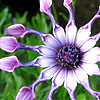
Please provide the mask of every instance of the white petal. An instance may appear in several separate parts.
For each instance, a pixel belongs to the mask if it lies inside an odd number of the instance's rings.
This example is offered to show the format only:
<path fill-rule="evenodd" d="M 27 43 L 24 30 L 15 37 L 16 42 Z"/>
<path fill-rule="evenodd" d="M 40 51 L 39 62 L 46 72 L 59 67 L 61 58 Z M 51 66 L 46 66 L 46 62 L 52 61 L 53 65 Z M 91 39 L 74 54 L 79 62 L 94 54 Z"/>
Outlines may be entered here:
<path fill-rule="evenodd" d="M 51 35 L 49 34 L 45 34 L 41 35 L 43 36 L 43 41 L 46 45 L 56 49 L 58 50 L 61 46 L 59 42 Z"/>
<path fill-rule="evenodd" d="M 54 86 L 61 86 L 63 83 L 65 79 L 65 75 L 66 71 L 67 70 L 63 69 L 59 71 L 58 71 L 55 75 L 53 79 L 53 82 Z"/>
<path fill-rule="evenodd" d="M 80 50 L 83 52 L 85 52 L 92 48 L 94 46 L 95 46 L 96 43 L 94 39 L 89 39 L 81 46 Z"/>
<path fill-rule="evenodd" d="M 76 40 L 76 44 L 80 47 L 89 37 L 91 33 L 92 26 L 96 19 L 100 18 L 100 9 L 99 9 L 95 16 L 85 25 L 79 29 L 78 34 Z"/>
<path fill-rule="evenodd" d="M 52 48 L 42 45 L 38 46 L 36 48 L 39 53 L 45 56 L 48 56 L 51 57 L 49 56 L 56 57 L 56 53 L 57 51 L 52 49 Z"/>
<path fill-rule="evenodd" d="M 100 33 L 98 33 L 98 34 L 92 37 L 91 37 L 86 41 L 85 42 L 80 48 L 81 51 L 84 52 L 88 51 L 89 50 L 97 44 L 95 43 L 99 40 L 100 36 Z"/>
<path fill-rule="evenodd" d="M 73 44 L 75 41 L 76 34 L 77 30 L 77 27 L 73 24 L 71 23 L 73 22 L 69 23 L 66 27 L 66 34 L 67 40 L 69 44 Z"/>
<path fill-rule="evenodd" d="M 68 9 L 70 16 L 69 22 L 68 23 L 66 27 L 66 34 L 67 40 L 66 38 L 67 41 L 66 42 L 73 45 L 73 44 L 75 41 L 76 34 L 77 30 L 77 28 L 75 24 L 74 13 L 73 11 L 72 0 L 64 0 L 63 5 Z"/>
<path fill-rule="evenodd" d="M 53 31 L 54 35 L 60 43 L 64 46 L 66 43 L 65 37 L 65 33 L 62 27 L 56 24 L 54 27 Z"/>
<path fill-rule="evenodd" d="M 91 76 L 92 75 L 100 73 L 100 70 L 97 64 L 92 64 L 86 63 L 82 63 L 81 66 L 87 74 Z"/>
<path fill-rule="evenodd" d="M 78 83 L 83 84 L 88 82 L 88 76 L 82 68 L 79 67 L 75 69 L 75 73 L 77 80 Z"/>
<path fill-rule="evenodd" d="M 51 79 L 60 68 L 59 66 L 52 66 L 54 67 L 50 67 L 45 69 L 41 72 L 41 78 L 47 79 Z"/>
<path fill-rule="evenodd" d="M 73 70 L 70 70 L 66 73 L 65 78 L 65 83 L 64 84 L 65 88 L 71 91 L 75 91 L 77 84 L 75 77 L 74 73 L 73 75 Z"/>
<path fill-rule="evenodd" d="M 41 57 L 37 57 L 35 61 L 35 64 L 36 66 L 45 67 L 53 66 L 57 64 L 57 62 L 55 58 L 49 57 L 39 56 Z"/>
<path fill-rule="evenodd" d="M 77 34 L 76 41 L 76 45 L 79 47 L 88 39 L 91 33 L 90 31 L 90 27 L 86 26 L 82 27 L 81 27 L 78 32 Z"/>
<path fill-rule="evenodd" d="M 81 62 L 82 60 L 82 62 L 91 63 L 98 63 L 96 62 L 100 61 L 100 48 L 96 47 L 93 48 L 87 52 L 83 54 Z"/>

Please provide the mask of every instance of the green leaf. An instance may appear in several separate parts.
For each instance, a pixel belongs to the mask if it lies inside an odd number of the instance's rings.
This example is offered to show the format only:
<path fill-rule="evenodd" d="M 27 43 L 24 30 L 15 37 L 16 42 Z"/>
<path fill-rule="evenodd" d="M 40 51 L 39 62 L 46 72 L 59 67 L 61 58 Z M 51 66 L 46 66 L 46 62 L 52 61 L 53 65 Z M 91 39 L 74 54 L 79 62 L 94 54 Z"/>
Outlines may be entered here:
<path fill-rule="evenodd" d="M 45 33 L 50 33 L 52 26 L 51 21 L 48 25 L 48 20 L 47 22 L 48 18 L 50 20 L 48 16 L 47 16 L 43 13 L 39 14 L 38 14 L 34 17 L 33 15 L 32 20 L 32 24 L 34 29 Z"/>
<path fill-rule="evenodd" d="M 0 26 L 4 23 L 7 18 L 8 12 L 8 8 L 4 8 L 0 13 Z"/>
<path fill-rule="evenodd" d="M 85 94 L 80 93 L 82 94 L 77 95 L 77 100 L 86 100 L 86 98 Z"/>
<path fill-rule="evenodd" d="M 10 92 L 8 92 L 7 95 L 8 98 L 6 99 L 11 100 L 15 100 L 12 93 Z"/>

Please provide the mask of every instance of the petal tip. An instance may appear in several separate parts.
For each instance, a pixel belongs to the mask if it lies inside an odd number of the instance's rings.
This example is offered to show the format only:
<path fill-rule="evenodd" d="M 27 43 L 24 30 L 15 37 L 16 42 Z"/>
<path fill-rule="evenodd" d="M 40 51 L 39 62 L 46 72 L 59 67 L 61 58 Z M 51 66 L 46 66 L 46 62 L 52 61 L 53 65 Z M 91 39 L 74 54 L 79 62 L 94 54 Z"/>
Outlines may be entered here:
<path fill-rule="evenodd" d="M 5 57 L 0 59 L 0 69 L 8 72 L 13 72 L 15 68 L 15 67 L 19 65 L 19 62 L 16 56 L 11 56 L 9 57 Z"/>
<path fill-rule="evenodd" d="M 63 5 L 68 8 L 68 7 L 72 2 L 74 0 L 64 0 L 64 1 Z"/>
<path fill-rule="evenodd" d="M 22 37 L 24 37 L 26 31 L 27 31 L 23 25 L 21 24 L 16 24 L 9 26 L 7 29 L 7 33 L 11 35 Z"/>
<path fill-rule="evenodd" d="M 32 90 L 31 88 L 25 86 L 21 88 L 18 93 L 15 100 L 33 100 L 35 98 L 35 94 Z"/>
<path fill-rule="evenodd" d="M 52 4 L 52 0 L 40 0 L 40 11 L 43 12 L 48 12 L 48 10 Z"/>
<path fill-rule="evenodd" d="M 8 52 L 14 52 L 16 50 L 18 43 L 17 45 L 17 41 L 15 37 L 7 36 L 3 36 L 5 37 L 1 37 L 0 40 L 0 48 L 5 51 Z"/>

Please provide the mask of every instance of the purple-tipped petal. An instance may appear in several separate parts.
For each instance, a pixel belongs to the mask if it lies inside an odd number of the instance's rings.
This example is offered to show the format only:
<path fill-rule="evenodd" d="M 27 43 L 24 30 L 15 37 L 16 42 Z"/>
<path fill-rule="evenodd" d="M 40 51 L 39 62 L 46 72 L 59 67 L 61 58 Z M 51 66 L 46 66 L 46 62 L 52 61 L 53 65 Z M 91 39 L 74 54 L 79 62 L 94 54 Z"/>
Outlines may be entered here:
<path fill-rule="evenodd" d="M 82 62 L 91 63 L 95 63 L 100 62 L 100 48 L 96 47 L 93 48 L 87 52 L 82 55 L 82 61 L 81 59 Z"/>
<path fill-rule="evenodd" d="M 60 68 L 59 66 L 52 66 L 54 67 L 50 67 L 43 70 L 40 75 L 41 77 L 42 78 L 48 80 L 46 79 L 51 79 Z"/>
<path fill-rule="evenodd" d="M 52 57 L 56 56 L 57 51 L 55 49 L 53 50 L 52 48 L 42 45 L 36 47 L 37 52 L 38 52 L 42 55 L 50 57 Z"/>
<path fill-rule="evenodd" d="M 85 42 L 80 48 L 81 51 L 84 52 L 88 51 L 89 50 L 96 45 L 96 44 L 100 37 L 100 33 L 98 33 L 98 34 L 92 37 L 91 37 L 86 41 Z"/>
<path fill-rule="evenodd" d="M 22 37 L 24 37 L 24 35 L 25 35 L 27 31 L 23 25 L 21 24 L 16 24 L 9 26 L 7 29 L 7 33 L 11 35 Z"/>
<path fill-rule="evenodd" d="M 16 56 L 11 56 L 9 57 L 1 58 L 0 61 L 0 69 L 5 70 L 3 71 L 13 72 L 13 71 L 17 65 L 18 66 L 19 66 L 19 62 Z"/>
<path fill-rule="evenodd" d="M 73 94 L 75 90 L 77 85 L 77 80 L 76 82 L 75 76 L 73 72 L 74 71 L 69 70 L 69 71 L 65 73 L 65 78 L 64 87 L 68 90 L 69 94 Z"/>
<path fill-rule="evenodd" d="M 58 24 L 55 19 L 51 11 L 51 9 L 49 9 L 48 12 L 45 13 L 50 17 L 52 23 L 53 29 L 53 33 L 57 40 L 58 40 L 60 44 L 65 45 L 66 44 L 65 33 L 63 28 L 59 25 Z M 62 37 L 62 38 L 61 39 L 61 37 Z"/>
<path fill-rule="evenodd" d="M 57 63 L 56 59 L 51 57 L 39 56 L 41 57 L 37 57 L 35 61 L 35 64 L 36 66 L 45 67 L 55 66 Z"/>
<path fill-rule="evenodd" d="M 97 18 L 100 18 L 100 7 L 99 10 L 95 16 L 91 19 L 89 23 L 88 23 L 79 29 L 79 30 L 77 34 L 76 40 L 76 44 L 79 48 L 87 39 L 89 39 L 90 34 L 91 36 L 91 31 L 93 23 L 94 23 Z"/>
<path fill-rule="evenodd" d="M 63 83 L 65 79 L 65 75 L 66 71 L 65 69 L 59 69 L 58 71 L 53 78 L 52 83 L 54 86 L 61 86 Z"/>
<path fill-rule="evenodd" d="M 43 41 L 46 45 L 58 50 L 61 46 L 60 44 L 52 35 L 48 34 L 44 34 L 43 33 L 42 38 Z"/>
<path fill-rule="evenodd" d="M 43 12 L 48 12 L 48 10 L 51 6 L 52 4 L 52 0 L 39 0 L 40 2 L 40 11 Z"/>
<path fill-rule="evenodd" d="M 30 33 L 33 33 L 37 35 L 42 39 L 45 44 L 52 47 L 57 49 L 61 47 L 60 44 L 52 35 L 43 33 L 35 30 L 24 27 L 22 24 L 14 24 L 16 25 L 12 25 L 7 28 L 7 30 L 8 34 L 21 37 L 25 37 L 23 36 Z M 52 41 L 52 42 L 51 43 L 51 41 Z"/>
<path fill-rule="evenodd" d="M 17 45 L 17 41 L 15 37 L 7 36 L 3 36 L 5 37 L 1 37 L 0 40 L 0 48 L 5 51 L 10 52 L 14 52 L 16 50 L 18 43 Z"/>
<path fill-rule="evenodd" d="M 48 12 L 45 13 L 50 17 L 52 23 L 53 29 L 53 33 L 56 38 L 59 42 L 60 44 L 65 45 L 66 44 L 65 33 L 63 28 L 59 25 L 57 23 L 52 13 L 51 14 L 51 9 L 49 9 Z M 61 39 L 61 37 L 62 37 L 62 38 Z"/>
<path fill-rule="evenodd" d="M 87 74 L 91 76 L 94 75 L 100 75 L 100 70 L 97 64 L 86 63 L 82 63 L 81 66 L 83 70 L 84 68 L 84 70 Z"/>
<path fill-rule="evenodd" d="M 24 87 L 21 88 L 18 93 L 16 97 L 16 100 L 33 100 L 35 98 L 35 94 L 33 90 L 32 89 L 32 88 L 24 86 Z"/>
<path fill-rule="evenodd" d="M 30 33 L 38 35 L 42 40 L 44 44 L 46 44 L 48 46 L 52 47 L 52 48 L 57 50 L 58 49 L 62 46 L 61 45 L 51 34 L 47 34 L 42 32 L 40 32 L 36 30 L 25 27 L 26 31 L 27 30 L 24 35 L 26 34 L 30 34 Z M 52 41 L 52 42 L 51 43 L 51 41 Z"/>
<path fill-rule="evenodd" d="M 74 44 L 77 31 L 77 28 L 75 24 L 74 14 L 73 10 L 72 3 L 73 0 L 64 0 L 64 3 L 63 3 L 66 8 L 68 9 L 70 16 L 70 18 L 68 24 L 66 26 L 66 35 L 67 41 L 66 42 L 73 45 Z"/>

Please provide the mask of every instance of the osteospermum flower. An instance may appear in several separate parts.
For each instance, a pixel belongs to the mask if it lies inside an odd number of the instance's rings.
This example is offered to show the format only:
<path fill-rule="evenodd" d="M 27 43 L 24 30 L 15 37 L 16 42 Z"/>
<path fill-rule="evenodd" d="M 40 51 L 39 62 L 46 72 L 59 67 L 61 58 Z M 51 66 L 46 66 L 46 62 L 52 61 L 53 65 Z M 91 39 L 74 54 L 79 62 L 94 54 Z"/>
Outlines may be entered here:
<path fill-rule="evenodd" d="M 68 9 L 70 16 L 69 22 L 66 26 L 66 33 L 64 30 L 60 25 L 58 25 L 53 16 L 51 12 L 51 10 L 52 0 L 40 0 L 40 11 L 44 12 L 46 14 L 50 17 L 53 27 L 53 37 L 52 35 L 37 31 L 33 29 L 28 28 L 20 24 L 10 25 L 7 29 L 8 34 L 16 36 L 23 37 L 27 34 L 33 33 L 34 34 L 38 35 L 42 40 L 45 45 L 36 45 L 34 46 L 30 45 L 26 45 L 19 42 L 13 37 L 9 36 L 0 38 L 0 48 L 8 52 L 13 52 L 18 49 L 22 49 L 31 50 L 40 53 L 42 56 L 37 57 L 36 59 L 30 62 L 24 63 L 20 62 L 17 58 L 17 57 L 13 56 L 0 59 L 0 68 L 3 70 L 11 72 L 15 69 L 20 67 L 21 66 L 35 66 L 44 68 L 40 75 L 37 79 L 31 86 L 27 87 L 26 86 L 22 87 L 17 95 L 16 100 L 33 100 L 35 97 L 35 88 L 40 82 L 48 80 L 52 78 L 52 85 L 50 91 L 48 95 L 47 100 L 52 100 L 53 93 L 64 83 L 64 86 L 67 90 L 70 96 L 71 100 L 76 100 L 74 93 L 76 89 L 77 83 L 81 84 L 89 93 L 99 100 L 100 100 L 100 92 L 94 91 L 91 87 L 89 83 L 88 75 L 93 76 L 91 75 L 96 75 L 100 76 L 100 70 L 97 64 L 95 63 L 100 62 L 100 48 L 98 47 L 94 47 L 99 39 L 100 37 L 100 33 L 94 36 L 90 36 L 91 34 L 91 29 L 92 25 L 97 18 L 100 18 L 100 6 L 98 11 L 95 16 L 91 19 L 89 23 L 88 23 L 82 27 L 77 32 L 77 28 L 75 24 L 73 9 L 72 4 L 72 0 L 64 0 L 64 6 Z M 6 44 L 5 40 L 6 41 L 8 42 Z"/>

